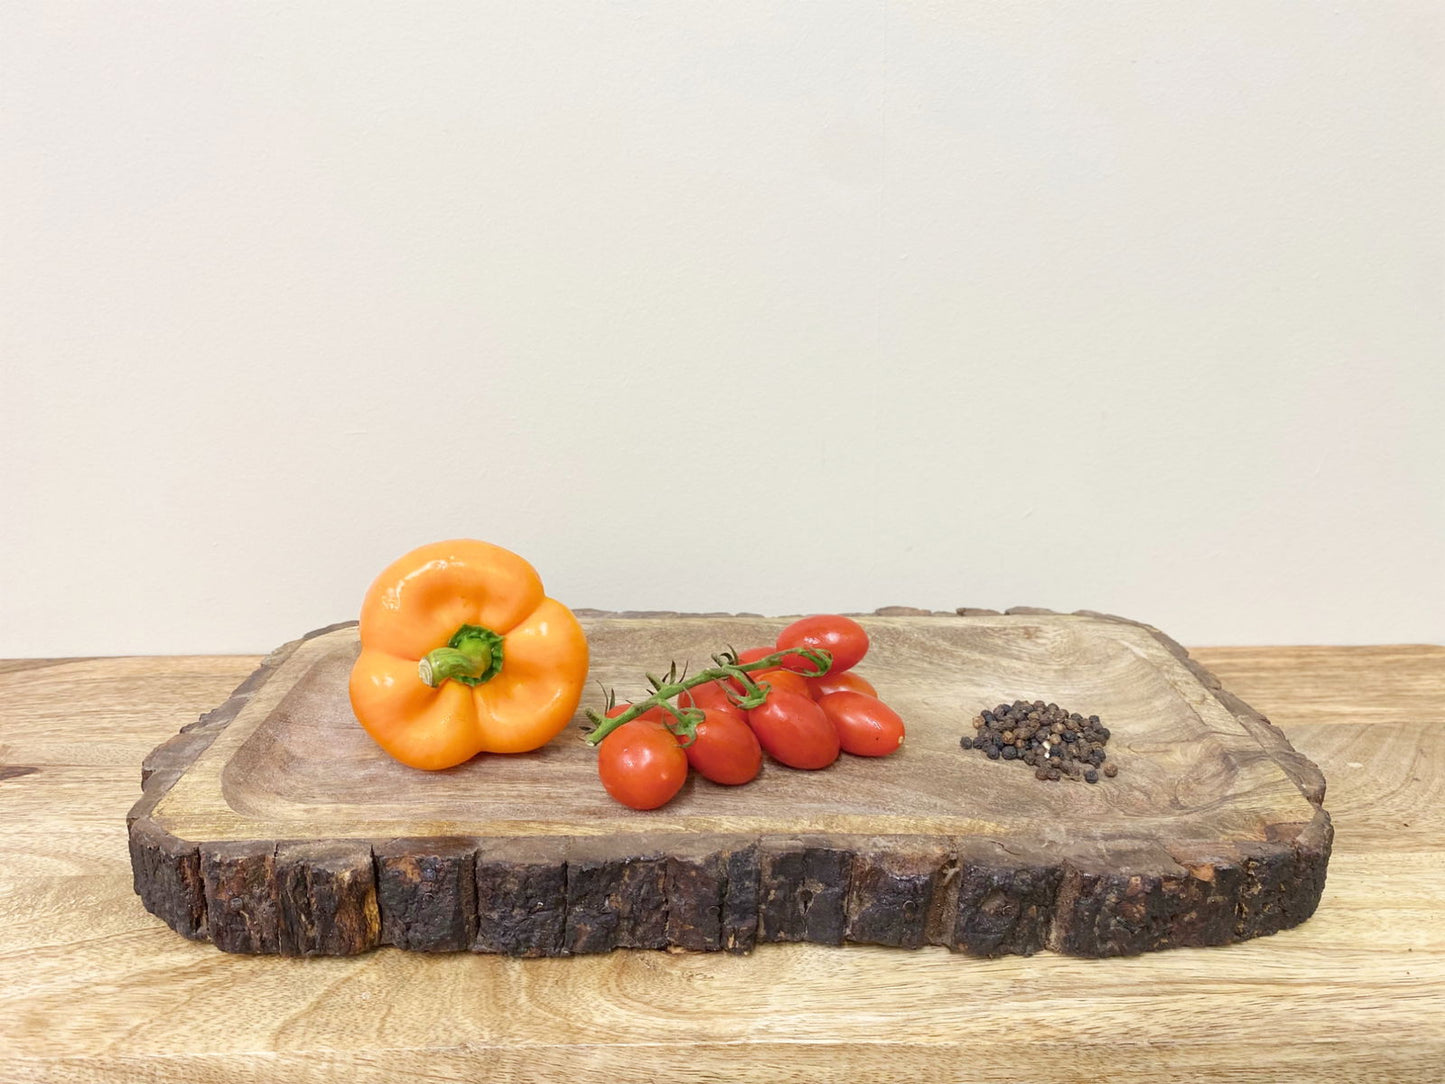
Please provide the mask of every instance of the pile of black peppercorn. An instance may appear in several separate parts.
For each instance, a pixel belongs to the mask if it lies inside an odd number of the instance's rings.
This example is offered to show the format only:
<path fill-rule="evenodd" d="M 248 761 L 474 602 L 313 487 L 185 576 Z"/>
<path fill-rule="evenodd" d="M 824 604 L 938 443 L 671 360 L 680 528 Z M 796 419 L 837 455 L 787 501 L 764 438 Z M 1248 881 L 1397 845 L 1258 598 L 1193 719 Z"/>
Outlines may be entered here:
<path fill-rule="evenodd" d="M 977 734 L 961 738 L 961 748 L 979 750 L 992 760 L 1014 761 L 1035 769 L 1035 777 L 1042 781 L 1079 780 L 1092 784 L 1099 782 L 1100 773 L 1111 778 L 1117 774 L 1117 765 L 1106 761 L 1105 746 L 1111 734 L 1096 715 L 1085 716 L 1065 711 L 1056 704 L 1038 700 L 1030 702 L 1020 700 L 984 711 L 972 721 Z"/>

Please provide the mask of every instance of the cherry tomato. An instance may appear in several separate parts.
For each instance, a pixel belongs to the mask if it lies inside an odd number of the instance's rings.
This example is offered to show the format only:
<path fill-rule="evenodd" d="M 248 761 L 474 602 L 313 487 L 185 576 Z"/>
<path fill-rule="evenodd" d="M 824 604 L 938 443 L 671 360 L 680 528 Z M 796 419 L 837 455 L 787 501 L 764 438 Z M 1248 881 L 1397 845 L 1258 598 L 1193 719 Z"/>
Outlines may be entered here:
<path fill-rule="evenodd" d="M 877 690 L 867 679 L 852 669 L 839 673 L 829 673 L 817 678 L 805 678 L 810 693 L 815 700 L 830 693 L 844 690 L 861 692 L 871 696 L 877 696 Z"/>
<path fill-rule="evenodd" d="M 713 710 L 731 715 L 741 722 L 746 722 L 746 713 L 731 700 L 720 682 L 715 681 L 696 686 L 678 695 L 678 707 L 696 707 L 702 709 Z"/>
<path fill-rule="evenodd" d="M 762 753 L 758 738 L 744 720 L 736 716 L 712 709 L 703 709 L 704 718 L 697 726 L 693 742 L 684 747 L 687 760 L 692 768 L 711 781 L 719 784 L 736 785 L 748 783 L 758 775 L 762 761 Z"/>
<path fill-rule="evenodd" d="M 850 690 L 844 690 L 825 695 L 817 701 L 818 706 L 836 730 L 843 750 L 854 755 L 867 756 L 885 756 L 897 750 L 904 740 L 904 725 L 900 716 L 876 697 Z"/>
<path fill-rule="evenodd" d="M 750 672 L 750 676 L 760 684 L 767 683 L 773 692 L 784 691 L 792 692 L 805 696 L 810 696 L 806 679 L 794 671 L 779 667 L 767 670 Z"/>
<path fill-rule="evenodd" d="M 775 692 L 760 706 L 748 712 L 748 723 L 756 734 L 763 749 L 777 761 L 789 767 L 809 770 L 824 769 L 837 759 L 841 747 L 837 731 L 819 706 L 807 697 L 792 692 Z"/>
<path fill-rule="evenodd" d="M 674 734 L 663 725 L 649 720 L 637 719 L 622 725 L 602 740 L 598 750 L 598 772 L 603 786 L 615 800 L 633 809 L 645 810 L 658 808 L 672 799 L 685 782 L 689 768 L 687 756 Z"/>
<path fill-rule="evenodd" d="M 777 648 L 782 649 L 801 647 L 825 649 L 831 653 L 833 661 L 827 673 L 835 674 L 848 670 L 864 657 L 869 647 L 869 639 L 866 632 L 855 620 L 839 615 L 816 615 L 800 619 L 787 627 L 778 635 Z M 801 656 L 791 656 L 783 660 L 784 667 L 806 673 L 814 669 L 813 664 Z"/>

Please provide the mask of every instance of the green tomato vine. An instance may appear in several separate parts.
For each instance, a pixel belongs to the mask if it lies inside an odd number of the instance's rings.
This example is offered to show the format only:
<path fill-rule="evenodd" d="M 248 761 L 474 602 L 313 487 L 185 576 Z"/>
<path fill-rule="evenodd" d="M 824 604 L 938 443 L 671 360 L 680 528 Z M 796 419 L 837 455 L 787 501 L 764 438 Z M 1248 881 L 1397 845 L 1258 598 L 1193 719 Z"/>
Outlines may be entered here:
<path fill-rule="evenodd" d="M 784 658 L 799 656 L 807 660 L 814 668 L 810 673 L 799 672 L 802 677 L 818 677 L 827 673 L 832 663 L 831 653 L 821 648 L 797 647 L 778 651 L 748 663 L 741 663 L 736 652 L 730 648 L 711 657 L 714 666 L 689 677 L 673 662 L 663 678 L 650 673 L 645 675 L 652 691 L 647 698 L 633 703 L 626 711 L 611 717 L 590 708 L 584 712 L 593 726 L 583 739 L 594 747 L 617 728 L 660 706 L 673 717 L 667 726 L 687 745 L 694 739 L 697 725 L 703 718 L 702 710 L 692 707 L 680 707 L 671 701 L 681 693 L 709 682 L 731 679 L 743 687 L 741 695 L 724 684 L 728 696 L 740 709 L 749 710 L 762 704 L 771 688 L 767 682 L 756 682 L 749 672 L 777 668 Z M 613 691 L 608 689 L 604 712 L 616 704 Z"/>

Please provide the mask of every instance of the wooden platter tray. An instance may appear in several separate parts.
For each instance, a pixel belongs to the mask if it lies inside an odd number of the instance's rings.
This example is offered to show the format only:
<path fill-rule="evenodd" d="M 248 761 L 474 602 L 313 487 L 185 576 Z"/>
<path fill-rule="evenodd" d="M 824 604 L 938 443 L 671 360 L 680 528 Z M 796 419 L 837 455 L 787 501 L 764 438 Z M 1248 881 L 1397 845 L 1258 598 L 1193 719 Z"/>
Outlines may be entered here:
<path fill-rule="evenodd" d="M 553 956 L 631 948 L 745 952 L 764 942 L 868 943 L 913 948 L 931 944 L 970 954 L 1126 955 L 1178 946 L 1220 945 L 1278 931 L 1308 919 L 1322 894 L 1332 835 L 1321 772 L 1159 630 L 1109 615 L 1032 610 L 933 612 L 892 608 L 861 618 L 873 644 L 860 668 L 907 723 L 906 745 L 886 759 L 844 757 L 823 772 L 797 772 L 771 764 L 747 787 L 720 787 L 694 777 L 667 807 L 643 814 L 614 804 L 597 782 L 594 752 L 573 728 L 534 754 L 482 757 L 441 773 L 417 772 L 387 758 L 354 721 L 345 689 L 358 644 L 354 624 L 324 628 L 277 650 L 222 704 L 151 753 L 142 769 L 143 795 L 128 817 L 135 888 L 147 908 L 181 934 L 236 953 L 351 954 L 379 947 Z M 788 618 L 578 612 L 592 647 L 592 677 L 625 699 L 644 695 L 642 674 L 686 663 L 699 670 L 720 647 L 771 643 Z M 959 745 L 979 710 L 1016 699 L 1039 699 L 1103 719 L 1119 774 L 1096 784 L 1040 781 L 1018 762 L 992 761 Z"/>

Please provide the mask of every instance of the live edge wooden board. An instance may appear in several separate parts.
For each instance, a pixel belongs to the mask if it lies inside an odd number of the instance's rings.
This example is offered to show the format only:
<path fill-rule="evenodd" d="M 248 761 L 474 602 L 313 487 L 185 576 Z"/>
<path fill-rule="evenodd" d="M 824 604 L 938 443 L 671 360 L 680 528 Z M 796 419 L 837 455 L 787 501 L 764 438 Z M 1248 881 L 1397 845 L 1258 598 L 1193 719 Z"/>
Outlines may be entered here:
<path fill-rule="evenodd" d="M 1312 915 L 1323 889 L 1332 836 L 1321 772 L 1159 630 L 1111 615 L 1033 610 L 932 612 L 892 608 L 861 618 L 873 644 L 860 669 L 907 722 L 906 744 L 887 759 L 844 757 L 821 773 L 767 766 L 751 785 L 728 789 L 694 777 L 668 807 L 643 814 L 612 803 L 597 781 L 594 751 L 574 728 L 532 755 L 483 757 L 443 773 L 419 773 L 387 758 L 354 721 L 345 687 L 358 647 L 354 624 L 322 629 L 277 650 L 225 702 L 155 750 L 142 768 L 143 795 L 128 817 L 135 888 L 147 908 L 183 935 L 234 953 L 353 954 L 377 947 L 555 956 L 629 948 L 746 952 L 765 942 L 871 943 L 909 948 L 929 944 L 984 956 L 1040 951 L 1099 957 L 1235 942 L 1294 926 Z M 644 694 L 642 674 L 689 662 L 695 672 L 721 647 L 770 643 L 787 619 L 717 615 L 579 613 L 592 647 L 592 677 L 627 698 Z M 1095 784 L 1038 781 L 1030 769 L 959 747 L 980 709 L 1016 699 L 1042 699 L 1105 721 L 1120 774 Z"/>

